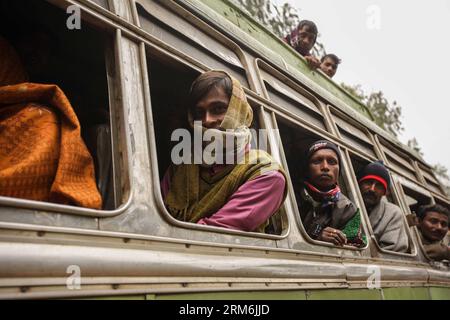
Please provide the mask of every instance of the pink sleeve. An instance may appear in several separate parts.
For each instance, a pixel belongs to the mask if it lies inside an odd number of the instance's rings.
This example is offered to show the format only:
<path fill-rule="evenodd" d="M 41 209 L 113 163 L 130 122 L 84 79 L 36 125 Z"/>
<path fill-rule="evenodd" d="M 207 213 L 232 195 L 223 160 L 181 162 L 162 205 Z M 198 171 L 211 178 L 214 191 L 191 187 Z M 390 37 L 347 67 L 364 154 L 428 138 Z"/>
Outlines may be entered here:
<path fill-rule="evenodd" d="M 161 182 L 161 191 L 163 200 L 164 200 L 169 192 L 170 188 L 170 179 L 171 181 L 170 169 L 167 169 L 162 181 Z"/>
<path fill-rule="evenodd" d="M 276 212 L 282 204 L 286 182 L 284 177 L 279 171 L 272 171 L 247 182 L 240 187 L 230 198 L 228 202 L 218 211 L 210 217 L 201 219 L 198 223 L 200 224 L 227 228 L 245 231 L 253 231 Z"/>

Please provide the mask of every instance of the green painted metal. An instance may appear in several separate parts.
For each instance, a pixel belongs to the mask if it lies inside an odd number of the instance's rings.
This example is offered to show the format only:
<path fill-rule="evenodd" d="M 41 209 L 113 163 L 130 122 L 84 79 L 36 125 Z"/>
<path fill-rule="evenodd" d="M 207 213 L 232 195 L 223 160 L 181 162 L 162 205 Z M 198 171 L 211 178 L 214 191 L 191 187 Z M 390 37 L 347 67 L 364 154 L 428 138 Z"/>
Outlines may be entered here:
<path fill-rule="evenodd" d="M 307 295 L 307 300 L 382 300 L 381 290 L 377 289 L 367 290 L 369 289 L 329 289 L 325 290 L 308 290 Z"/>
<path fill-rule="evenodd" d="M 146 300 L 146 296 L 144 295 L 134 295 L 130 296 L 108 296 L 96 297 L 84 298 L 81 300 Z"/>
<path fill-rule="evenodd" d="M 450 288 L 444 287 L 395 287 L 397 288 L 370 289 L 350 289 L 346 288 L 340 289 L 321 289 L 270 291 L 244 291 L 185 293 L 159 294 L 136 295 L 126 296 L 105 296 L 93 298 L 87 298 L 86 300 L 96 299 L 97 300 L 383 300 L 450 300 Z"/>
<path fill-rule="evenodd" d="M 403 288 L 387 288 L 383 289 L 384 299 L 387 300 L 427 300 L 431 299 L 430 297 L 428 288 L 423 287 L 407 288 L 401 287 Z"/>
<path fill-rule="evenodd" d="M 300 291 L 296 290 L 297 291 L 259 291 L 237 292 L 222 292 L 200 293 L 173 294 L 161 295 L 157 295 L 156 298 L 158 300 L 306 300 L 306 295 L 305 291 L 301 290 Z"/>
<path fill-rule="evenodd" d="M 440 287 L 431 287 L 429 288 L 430 298 L 433 300 L 450 300 L 450 288 Z"/>
<path fill-rule="evenodd" d="M 261 45 L 266 47 L 279 54 L 284 60 L 288 64 L 293 67 L 323 88 L 368 118 L 372 120 L 371 116 L 365 105 L 346 91 L 336 83 L 330 79 L 310 69 L 304 60 L 303 60 L 285 43 L 275 35 L 241 11 L 233 2 L 225 0 L 199 0 L 220 15 L 235 25 L 254 39 L 258 41 Z"/>

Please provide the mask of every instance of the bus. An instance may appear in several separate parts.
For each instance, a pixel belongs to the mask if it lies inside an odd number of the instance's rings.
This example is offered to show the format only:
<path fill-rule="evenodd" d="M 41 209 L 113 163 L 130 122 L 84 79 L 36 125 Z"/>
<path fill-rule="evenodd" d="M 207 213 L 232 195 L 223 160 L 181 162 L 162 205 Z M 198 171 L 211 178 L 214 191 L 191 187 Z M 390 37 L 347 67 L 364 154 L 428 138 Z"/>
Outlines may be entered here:
<path fill-rule="evenodd" d="M 416 152 L 376 125 L 368 108 L 320 71 L 309 69 L 303 57 L 256 21 L 232 0 L 2 0 L 0 14 L 1 36 L 13 39 L 19 34 L 46 33 L 46 39 L 37 43 L 47 58 L 45 71 L 35 78 L 41 82 L 58 84 L 68 96 L 81 123 L 82 134 L 95 162 L 97 185 L 103 199 L 103 208 L 99 210 L 0 196 L 0 299 L 92 298 L 156 300 L 162 299 L 450 299 L 450 270 L 448 261 L 434 262 L 426 255 L 416 226 L 408 224 L 419 205 L 437 203 L 449 208 L 450 200 L 428 164 Z M 254 113 L 253 129 L 265 129 L 268 133 L 268 151 L 284 166 L 288 179 L 288 195 L 277 218 L 272 219 L 270 233 L 246 232 L 187 223 L 174 219 L 164 206 L 159 183 L 170 162 L 171 131 L 184 125 L 185 114 L 184 107 L 190 84 L 200 73 L 211 69 L 223 69 L 240 81 Z M 339 247 L 310 238 L 302 225 L 295 195 L 298 183 L 300 157 L 311 142 L 320 138 L 327 139 L 339 146 L 342 156 L 340 185 L 345 193 L 361 210 L 363 230 L 369 241 L 363 248 Z M 384 250 L 376 241 L 358 186 L 356 174 L 363 166 L 378 159 L 383 160 L 390 172 L 392 182 L 388 200 L 401 208 L 409 239 L 409 249 L 406 254 Z"/>

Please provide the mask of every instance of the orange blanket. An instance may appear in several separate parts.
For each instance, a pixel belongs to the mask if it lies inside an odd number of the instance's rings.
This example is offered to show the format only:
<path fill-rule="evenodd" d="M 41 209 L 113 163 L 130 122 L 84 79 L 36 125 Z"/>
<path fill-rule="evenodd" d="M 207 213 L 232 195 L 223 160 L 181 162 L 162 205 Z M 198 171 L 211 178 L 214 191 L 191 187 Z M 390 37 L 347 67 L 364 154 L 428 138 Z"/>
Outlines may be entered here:
<path fill-rule="evenodd" d="M 0 195 L 14 197 L 67 204 L 100 209 L 102 205 L 101 197 L 96 186 L 93 161 L 80 135 L 80 126 L 77 118 L 69 102 L 63 92 L 56 85 L 45 85 L 24 83 L 17 85 L 0 87 Z"/>
<path fill-rule="evenodd" d="M 76 115 L 70 103 L 61 89 L 55 85 L 49 85 L 26 83 L 25 75 L 17 57 L 5 40 L 0 37 L 0 56 L 9 51 L 6 60 L 0 60 L 0 195 L 4 196 L 72 205 L 98 209 L 102 208 L 102 200 L 96 185 L 93 161 L 91 156 L 80 135 L 80 125 Z"/>

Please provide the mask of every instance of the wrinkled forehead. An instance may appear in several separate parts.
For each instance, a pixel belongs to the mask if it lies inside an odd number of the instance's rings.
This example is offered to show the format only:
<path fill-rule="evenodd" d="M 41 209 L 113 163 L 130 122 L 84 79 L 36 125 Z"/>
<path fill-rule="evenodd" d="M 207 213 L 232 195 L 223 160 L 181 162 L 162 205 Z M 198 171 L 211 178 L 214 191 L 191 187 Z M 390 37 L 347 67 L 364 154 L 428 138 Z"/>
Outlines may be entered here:
<path fill-rule="evenodd" d="M 326 57 L 323 62 L 324 63 L 326 64 L 337 65 L 336 61 L 333 59 L 329 57 Z"/>
<path fill-rule="evenodd" d="M 429 220 L 430 219 L 432 218 L 437 219 L 441 221 L 444 221 L 448 223 L 449 219 L 447 215 L 447 214 L 439 212 L 433 211 L 429 211 L 425 213 L 425 218 L 426 216 Z"/>
<path fill-rule="evenodd" d="M 319 149 L 312 154 L 310 158 L 310 160 L 311 162 L 311 159 L 316 158 L 322 157 L 325 158 L 332 157 L 338 160 L 338 157 L 335 151 L 329 148 L 321 148 L 323 149 Z"/>
<path fill-rule="evenodd" d="M 316 35 L 313 29 L 310 25 L 303 25 L 298 31 L 298 33 L 306 32 L 310 33 L 315 36 Z"/>

